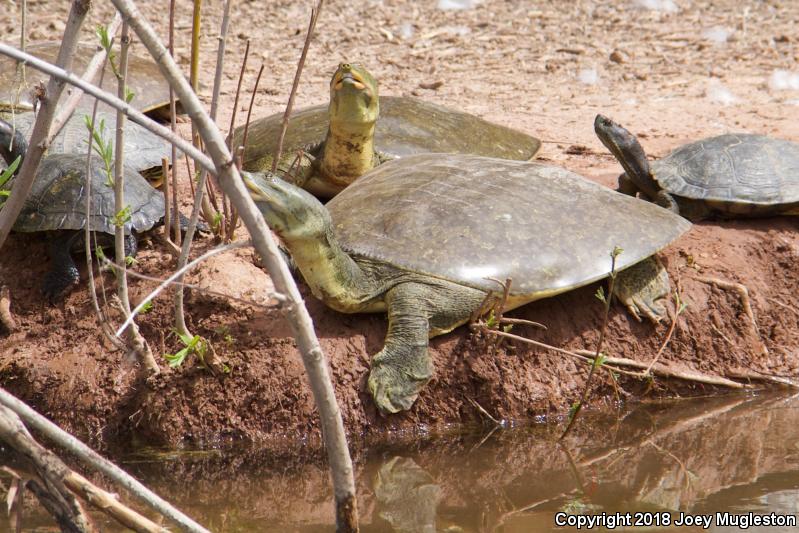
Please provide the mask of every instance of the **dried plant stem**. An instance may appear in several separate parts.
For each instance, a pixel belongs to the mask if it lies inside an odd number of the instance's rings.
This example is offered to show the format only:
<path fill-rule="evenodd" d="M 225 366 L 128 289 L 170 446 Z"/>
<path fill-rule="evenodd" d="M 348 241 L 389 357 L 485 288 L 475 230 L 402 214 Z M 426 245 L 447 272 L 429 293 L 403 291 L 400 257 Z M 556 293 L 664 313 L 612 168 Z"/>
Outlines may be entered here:
<path fill-rule="evenodd" d="M 323 0 L 318 0 L 316 8 L 312 10 L 308 29 L 301 54 L 295 74 L 288 102 L 284 113 L 281 132 L 278 141 L 277 152 L 274 156 L 271 169 L 273 173 L 277 171 L 277 166 L 282 154 L 284 140 L 298 87 L 307 54 L 314 32 L 316 23 L 323 4 Z"/>
<path fill-rule="evenodd" d="M 124 152 L 125 114 L 117 110 L 116 119 L 116 134 L 114 150 L 115 157 L 114 170 L 115 175 L 114 184 L 115 211 L 117 219 L 124 219 L 125 203 L 124 195 L 125 171 L 124 164 L 125 150 Z M 124 220 L 117 220 L 115 227 L 115 256 L 122 267 L 116 272 L 117 289 L 120 305 L 120 309 L 125 317 L 130 316 L 130 308 L 126 270 L 125 229 L 126 224 Z M 136 355 L 145 376 L 159 373 L 159 368 L 150 348 L 146 341 L 140 333 L 136 324 L 132 323 L 127 332 L 129 343 Z M 126 80 L 130 40 L 128 24 L 123 23 L 121 33 L 121 46 L 117 95 L 122 100 L 126 100 Z"/>
<path fill-rule="evenodd" d="M 171 176 L 172 180 L 173 240 L 179 247 L 181 243 L 181 235 L 179 219 L 179 212 L 177 172 L 175 170 L 177 163 L 177 147 L 173 142 L 171 155 L 172 167 Z M 169 92 L 170 98 L 170 129 L 173 135 L 177 136 L 176 127 L 177 129 L 176 120 L 177 110 L 174 89 L 170 86 Z M 170 0 L 169 23 L 169 54 L 174 57 L 174 32 L 175 0 Z M 166 208 L 169 209 L 168 203 Z"/>
<path fill-rule="evenodd" d="M 63 91 L 64 81 L 52 75 L 46 87 L 45 97 L 42 102 L 34 124 L 29 142 L 29 148 L 17 174 L 11 193 L 0 212 L 0 250 L 5 242 L 30 192 L 40 162 L 48 146 L 46 141 L 58 101 Z M 81 27 L 91 5 L 90 0 L 73 0 L 56 63 L 60 68 L 71 69 Z"/>
<path fill-rule="evenodd" d="M 695 277 L 696 280 L 705 283 L 719 287 L 720 289 L 727 290 L 734 292 L 738 295 L 745 313 L 749 319 L 752 332 L 758 343 L 760 344 L 759 349 L 761 355 L 768 355 L 768 350 L 760 335 L 756 320 L 752 308 L 748 290 L 745 285 L 713 277 Z"/>
<path fill-rule="evenodd" d="M 162 163 L 163 189 L 165 207 L 163 232 L 165 240 L 170 241 L 170 232 L 172 217 L 170 202 L 171 180 L 169 159 L 167 157 L 163 157 L 161 163 Z"/>
<path fill-rule="evenodd" d="M 605 339 L 609 317 L 609 313 L 613 298 L 616 278 L 616 259 L 623 251 L 616 246 L 610 254 L 611 260 L 611 265 L 608 292 L 607 296 L 603 299 L 604 307 L 603 321 L 600 330 L 599 340 L 598 340 L 595 353 L 583 391 L 572 413 L 565 429 L 559 438 L 561 441 L 567 436 L 577 419 L 589 395 L 592 379 L 596 371 L 597 367 L 601 366 L 600 359 L 601 350 Z"/>
<path fill-rule="evenodd" d="M 81 441 L 64 431 L 4 389 L 0 387 L 0 403 L 16 413 L 27 425 L 49 439 L 80 460 L 101 472 L 130 492 L 130 493 L 152 509 L 177 523 L 186 531 L 197 533 L 208 533 L 208 531 L 155 494 L 146 487 L 117 466 L 95 452 Z"/>
<path fill-rule="evenodd" d="M 245 188 L 230 152 L 225 145 L 223 137 L 209 117 L 195 94 L 149 24 L 131 0 L 111 0 L 139 37 L 159 66 L 162 73 L 174 88 L 189 116 L 196 125 L 215 164 L 220 185 L 237 209 L 253 240 L 256 250 L 261 256 L 273 280 L 277 291 L 287 296 L 288 302 L 284 308 L 304 364 L 320 417 L 320 424 L 328 456 L 334 488 L 336 521 L 338 531 L 358 531 L 358 515 L 352 463 L 349 453 L 341 415 L 335 396 L 326 360 L 314 331 L 312 322 L 296 285 L 263 218 Z"/>
<path fill-rule="evenodd" d="M 244 55 L 241 67 L 236 90 L 231 116 L 230 124 L 226 140 L 226 144 L 231 152 L 235 151 L 231 145 L 238 110 L 238 106 L 242 85 L 248 59 L 250 47 L 250 40 L 247 38 Z"/>
<path fill-rule="evenodd" d="M 668 331 L 655 356 L 649 364 L 649 366 L 642 373 L 642 377 L 649 377 L 652 368 L 659 360 L 666 347 L 670 341 L 675 330 L 678 322 L 679 309 L 677 309 L 674 315 L 670 316 L 671 323 Z"/>
<path fill-rule="evenodd" d="M 47 498 L 51 505 L 47 506 L 63 531 L 74 532 L 90 532 L 94 530 L 82 507 L 73 494 L 67 489 L 65 478 L 69 470 L 57 457 L 35 441 L 15 412 L 6 406 L 0 406 L 0 439 L 13 449 L 23 459 L 23 464 L 28 463 L 43 483 L 43 487 L 47 494 Z"/>
<path fill-rule="evenodd" d="M 79 88 L 75 88 L 62 105 L 59 105 L 59 110 L 52 123 L 49 137 L 51 141 L 62 129 L 73 114 L 84 94 Z M 83 74 L 82 79 L 91 84 L 101 68 L 105 65 L 107 57 L 107 52 L 104 47 L 99 47 L 98 51 L 94 55 L 87 66 Z M 113 39 L 122 24 L 121 18 L 117 13 L 114 18 L 107 28 L 108 37 Z M 98 86 L 102 86 L 101 82 Z"/>

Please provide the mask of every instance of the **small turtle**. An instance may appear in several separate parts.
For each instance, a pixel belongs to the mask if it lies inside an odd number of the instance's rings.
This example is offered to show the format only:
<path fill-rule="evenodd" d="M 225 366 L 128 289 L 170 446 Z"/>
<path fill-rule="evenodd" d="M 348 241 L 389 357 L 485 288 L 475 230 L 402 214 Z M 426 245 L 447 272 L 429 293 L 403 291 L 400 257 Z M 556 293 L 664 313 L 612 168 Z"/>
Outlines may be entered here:
<path fill-rule="evenodd" d="M 410 407 L 433 371 L 427 338 L 445 333 L 465 323 L 489 291 L 498 289 L 491 279 L 513 279 L 507 309 L 583 286 L 609 275 L 611 264 L 609 254 L 616 246 L 624 249 L 618 260 L 617 293 L 627 305 L 655 320 L 667 313 L 657 299 L 668 294 L 668 277 L 651 256 L 687 230 L 691 224 L 667 210 L 615 192 L 556 166 L 458 154 L 417 154 L 381 165 L 348 187 L 325 206 L 307 192 L 278 178 L 244 173 L 249 191 L 272 229 L 280 236 L 314 295 L 339 312 L 388 312 L 389 325 L 384 348 L 374 356 L 368 386 L 380 411 L 393 413 Z"/>
<path fill-rule="evenodd" d="M 491 123 L 472 115 L 425 102 L 414 98 L 378 96 L 378 86 L 373 76 L 360 64 L 341 63 L 331 79 L 329 104 L 305 108 L 292 115 L 284 142 L 284 149 L 278 169 L 283 176 L 319 197 L 330 198 L 374 167 L 388 160 L 416 153 L 440 152 L 473 154 L 519 160 L 531 160 L 540 148 L 540 141 L 524 133 Z M 270 171 L 284 117 L 282 113 L 256 120 L 249 126 L 243 168 L 252 171 Z M 241 144 L 244 127 L 237 129 L 234 144 Z M 304 153 L 297 168 L 291 169 L 299 150 Z"/>
<path fill-rule="evenodd" d="M 162 76 L 156 63 L 148 57 L 139 57 L 131 54 L 129 58 L 126 83 L 133 96 L 131 105 L 154 118 L 163 119 L 169 116 L 169 86 Z M 26 68 L 26 77 L 27 87 L 21 86 L 16 73 L 17 60 L 3 56 L 0 59 L 0 110 L 8 110 L 13 107 L 18 111 L 32 110 L 35 103 L 30 89 L 38 83 L 47 81 L 48 76 L 33 68 Z M 26 52 L 50 63 L 55 63 L 61 42 L 42 42 L 27 45 Z M 72 72 L 82 73 L 98 49 L 96 45 L 79 44 L 73 58 Z M 102 89 L 115 93 L 117 79 L 110 64 L 106 63 Z M 90 112 L 94 103 L 94 97 L 84 96 L 77 109 Z M 106 108 L 105 104 L 100 104 L 101 108 Z M 65 92 L 61 101 L 67 97 Z"/>
<path fill-rule="evenodd" d="M 85 214 L 86 192 L 85 184 L 86 156 L 77 154 L 53 154 L 42 158 L 32 188 L 24 206 L 12 229 L 18 232 L 49 232 L 49 249 L 52 265 L 43 282 L 43 292 L 50 301 L 55 300 L 68 288 L 79 281 L 78 269 L 71 257 L 71 252 L 83 243 L 82 237 L 87 221 Z M 163 195 L 151 187 L 143 177 L 132 168 L 126 166 L 124 194 L 129 216 L 125 222 L 126 242 L 126 255 L 135 256 L 137 235 L 154 227 L 165 216 Z M 103 163 L 94 157 L 91 169 L 92 212 L 88 222 L 90 230 L 95 233 L 101 246 L 106 245 L 115 232 L 114 190 L 109 184 Z M 27 148 L 26 139 L 7 122 L 0 120 L 0 154 L 8 164 L 25 155 Z"/>
<path fill-rule="evenodd" d="M 595 131 L 601 141 L 613 154 L 626 171 L 619 178 L 619 191 L 633 196 L 640 193 L 650 200 L 694 221 L 716 216 L 725 217 L 753 217 L 786 214 L 799 214 L 799 144 L 754 134 L 727 134 L 705 139 L 681 146 L 663 159 L 649 163 L 642 147 L 634 135 L 607 117 L 598 114 L 594 123 Z"/>

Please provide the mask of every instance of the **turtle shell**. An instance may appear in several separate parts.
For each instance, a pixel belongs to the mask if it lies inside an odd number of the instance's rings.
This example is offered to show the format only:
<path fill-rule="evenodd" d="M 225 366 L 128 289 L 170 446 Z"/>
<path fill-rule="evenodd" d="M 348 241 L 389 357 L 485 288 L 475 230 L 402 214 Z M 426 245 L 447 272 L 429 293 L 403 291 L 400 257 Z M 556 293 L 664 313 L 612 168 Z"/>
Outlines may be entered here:
<path fill-rule="evenodd" d="M 171 160 L 171 144 L 137 124 L 127 119 L 125 123 L 125 159 L 126 165 L 140 172 L 156 169 L 160 172 L 162 165 L 162 157 Z M 88 141 L 89 133 L 85 119 L 86 115 L 90 117 L 92 112 L 76 111 L 52 142 L 48 148 L 48 154 L 66 153 L 71 154 L 86 154 L 88 150 Z M 33 113 L 18 113 L 4 118 L 15 125 L 25 138 L 30 138 L 35 117 Z M 105 139 L 114 139 L 116 119 L 115 114 L 98 111 L 96 118 L 97 130 L 102 121 L 105 126 Z"/>
<path fill-rule="evenodd" d="M 666 191 L 681 197 L 723 204 L 746 204 L 770 206 L 799 203 L 799 144 L 754 134 L 727 134 L 687 144 L 679 148 L 664 158 L 651 164 L 656 180 Z"/>
<path fill-rule="evenodd" d="M 130 104 L 146 114 L 169 106 L 169 86 L 162 76 L 156 63 L 149 58 L 135 56 L 131 54 L 128 61 L 127 86 L 134 96 Z M 46 83 L 50 77 L 33 68 L 26 68 L 27 87 L 19 87 L 16 77 L 16 60 L 0 55 L 0 108 L 16 107 L 21 110 L 31 110 L 33 106 L 31 90 L 40 81 Z M 60 47 L 60 42 L 44 42 L 27 45 L 26 52 L 48 62 L 54 63 Z M 97 45 L 79 44 L 73 59 L 71 71 L 81 75 L 96 52 Z M 111 65 L 107 63 L 103 77 L 102 89 L 116 94 L 116 77 L 112 70 Z M 78 109 L 89 110 L 93 107 L 94 97 L 84 96 L 79 103 Z M 61 96 L 61 102 L 68 97 L 68 87 Z M 101 108 L 109 109 L 102 103 Z"/>
<path fill-rule="evenodd" d="M 691 227 L 689 222 L 667 210 L 608 189 L 560 167 L 543 164 L 455 154 L 419 154 L 383 164 L 355 182 L 327 204 L 335 232 L 345 250 L 356 256 L 369 257 L 406 269 L 486 290 L 499 288 L 494 280 L 512 279 L 512 294 L 534 299 L 546 297 L 607 277 L 611 267 L 610 253 L 616 246 L 624 249 L 615 264 L 619 271 L 657 252 Z"/>
<path fill-rule="evenodd" d="M 522 132 L 486 121 L 476 116 L 412 98 L 404 97 L 380 96 L 380 115 L 375 126 L 375 149 L 396 158 L 418 153 L 442 152 L 471 154 L 517 160 L 531 160 L 540 148 L 539 140 Z M 254 121 L 249 126 L 244 168 L 251 171 L 267 170 L 271 168 L 272 155 L 277 152 L 277 144 L 282 125 L 283 114 L 279 113 Z M 328 105 L 303 108 L 292 115 L 284 142 L 284 154 L 292 154 L 296 151 L 324 141 L 328 127 Z M 236 137 L 239 141 L 243 135 L 243 128 L 237 128 Z"/>
<path fill-rule="evenodd" d="M 43 158 L 31 191 L 13 229 L 20 232 L 27 232 L 83 229 L 86 223 L 85 208 L 86 198 L 85 175 L 86 157 L 70 154 L 54 154 Z M 130 206 L 130 218 L 125 227 L 126 233 L 146 231 L 154 226 L 164 215 L 164 204 L 163 195 L 151 187 L 139 173 L 131 169 L 126 169 L 124 192 L 125 205 Z M 92 164 L 91 183 L 92 203 L 91 207 L 90 230 L 114 234 L 114 215 L 115 217 L 113 186 L 109 185 L 102 163 L 95 157 Z"/>

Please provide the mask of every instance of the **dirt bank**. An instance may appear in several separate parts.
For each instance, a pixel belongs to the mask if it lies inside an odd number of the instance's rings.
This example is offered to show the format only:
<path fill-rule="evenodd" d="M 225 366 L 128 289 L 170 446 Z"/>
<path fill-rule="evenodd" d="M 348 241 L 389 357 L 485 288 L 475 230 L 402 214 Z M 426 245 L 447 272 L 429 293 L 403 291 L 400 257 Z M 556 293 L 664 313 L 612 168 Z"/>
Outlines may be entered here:
<path fill-rule="evenodd" d="M 377 74 L 384 94 L 413 94 L 533 133 L 546 141 L 541 156 L 611 186 L 619 168 L 592 134 L 595 113 L 607 113 L 639 134 L 652 156 L 661 156 L 686 141 L 731 130 L 759 132 L 799 141 L 799 89 L 777 69 L 795 69 L 799 51 L 790 23 L 799 17 L 799 7 L 791 3 L 762 2 L 743 8 L 737 2 L 677 2 L 678 12 L 652 11 L 614 3 L 591 2 L 523 4 L 490 1 L 468 11 L 440 11 L 429 5 L 388 1 L 357 4 L 331 1 L 324 9 L 296 105 L 320 103 L 326 98 L 327 77 L 338 60 L 360 60 Z M 97 444 L 135 440 L 159 443 L 312 435 L 317 431 L 315 409 L 289 330 L 278 310 L 244 306 L 201 294 L 191 296 L 187 308 L 192 332 L 209 338 L 232 371 L 220 379 L 191 364 L 165 373 L 147 383 L 136 383 L 125 355 L 112 351 L 97 328 L 86 287 L 73 291 L 61 306 L 45 306 L 37 290 L 46 267 L 44 242 L 37 236 L 13 235 L 0 255 L 0 279 L 10 287 L 20 331 L 0 337 L 0 378 L 4 385 L 69 429 Z M 667 363 L 722 376 L 746 368 L 776 375 L 797 375 L 799 336 L 799 240 L 793 219 L 699 223 L 661 256 L 688 305 L 662 358 Z M 381 347 L 387 321 L 380 315 L 343 316 L 328 310 L 309 295 L 307 301 L 334 375 L 337 394 L 348 429 L 355 434 L 382 435 L 388 428 L 405 429 L 479 419 L 470 398 L 498 418 L 524 418 L 564 412 L 583 387 L 585 368 L 573 360 L 524 345 L 510 344 L 493 355 L 474 342 L 465 328 L 430 342 L 437 373 L 410 413 L 384 418 L 377 415 L 364 389 L 370 356 Z M 262 58 L 267 67 L 254 115 L 278 111 L 286 99 L 306 22 L 306 7 L 287 2 L 235 4 L 223 95 L 226 99 L 220 124 L 227 124 L 245 39 L 251 39 L 254 53 L 245 86 L 251 84 Z M 603 312 L 591 286 L 517 309 L 511 315 L 546 323 L 547 332 L 518 330 L 550 344 L 571 348 L 592 348 L 596 342 Z M 269 280 L 252 266 L 251 251 L 239 251 L 200 268 L 196 282 L 258 299 Z M 649 361 L 663 341 L 667 328 L 636 323 L 619 307 L 614 307 L 608 329 L 607 354 Z M 170 300 L 162 297 L 141 320 L 142 332 L 160 355 L 181 348 L 171 329 Z M 712 387 L 657 379 L 653 385 L 621 376 L 622 395 L 706 393 Z M 31 2 L 32 36 L 37 39 L 57 37 L 64 7 L 60 2 Z M 206 9 L 202 91 L 209 94 L 220 9 L 217 4 Z M 135 269 L 160 278 L 171 270 L 174 261 L 154 242 L 143 245 Z M 711 276 L 747 285 L 758 328 L 756 335 L 736 295 L 697 280 Z M 187 59 L 190 12 L 178 15 L 178 57 Z M 0 15 L 9 41 L 17 38 L 13 12 Z M 597 401 L 613 397 L 608 376 L 601 377 Z M 133 300 L 142 297 L 153 283 L 133 280 Z M 98 5 L 92 21 L 110 20 L 106 7 Z M 151 17 L 160 2 L 139 2 Z M 443 81 L 436 91 L 418 86 Z M 199 242 L 198 251 L 211 247 L 209 240 Z"/>

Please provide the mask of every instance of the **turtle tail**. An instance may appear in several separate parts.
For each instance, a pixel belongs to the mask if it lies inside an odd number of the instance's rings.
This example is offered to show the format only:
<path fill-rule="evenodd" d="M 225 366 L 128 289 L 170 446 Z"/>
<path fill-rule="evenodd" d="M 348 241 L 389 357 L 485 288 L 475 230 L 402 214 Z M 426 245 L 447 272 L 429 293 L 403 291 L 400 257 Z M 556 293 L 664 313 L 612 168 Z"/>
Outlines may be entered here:
<path fill-rule="evenodd" d="M 27 151 L 28 145 L 26 140 L 22 133 L 6 120 L 0 119 L 0 153 L 7 165 L 11 165 L 19 156 L 21 163 Z"/>

